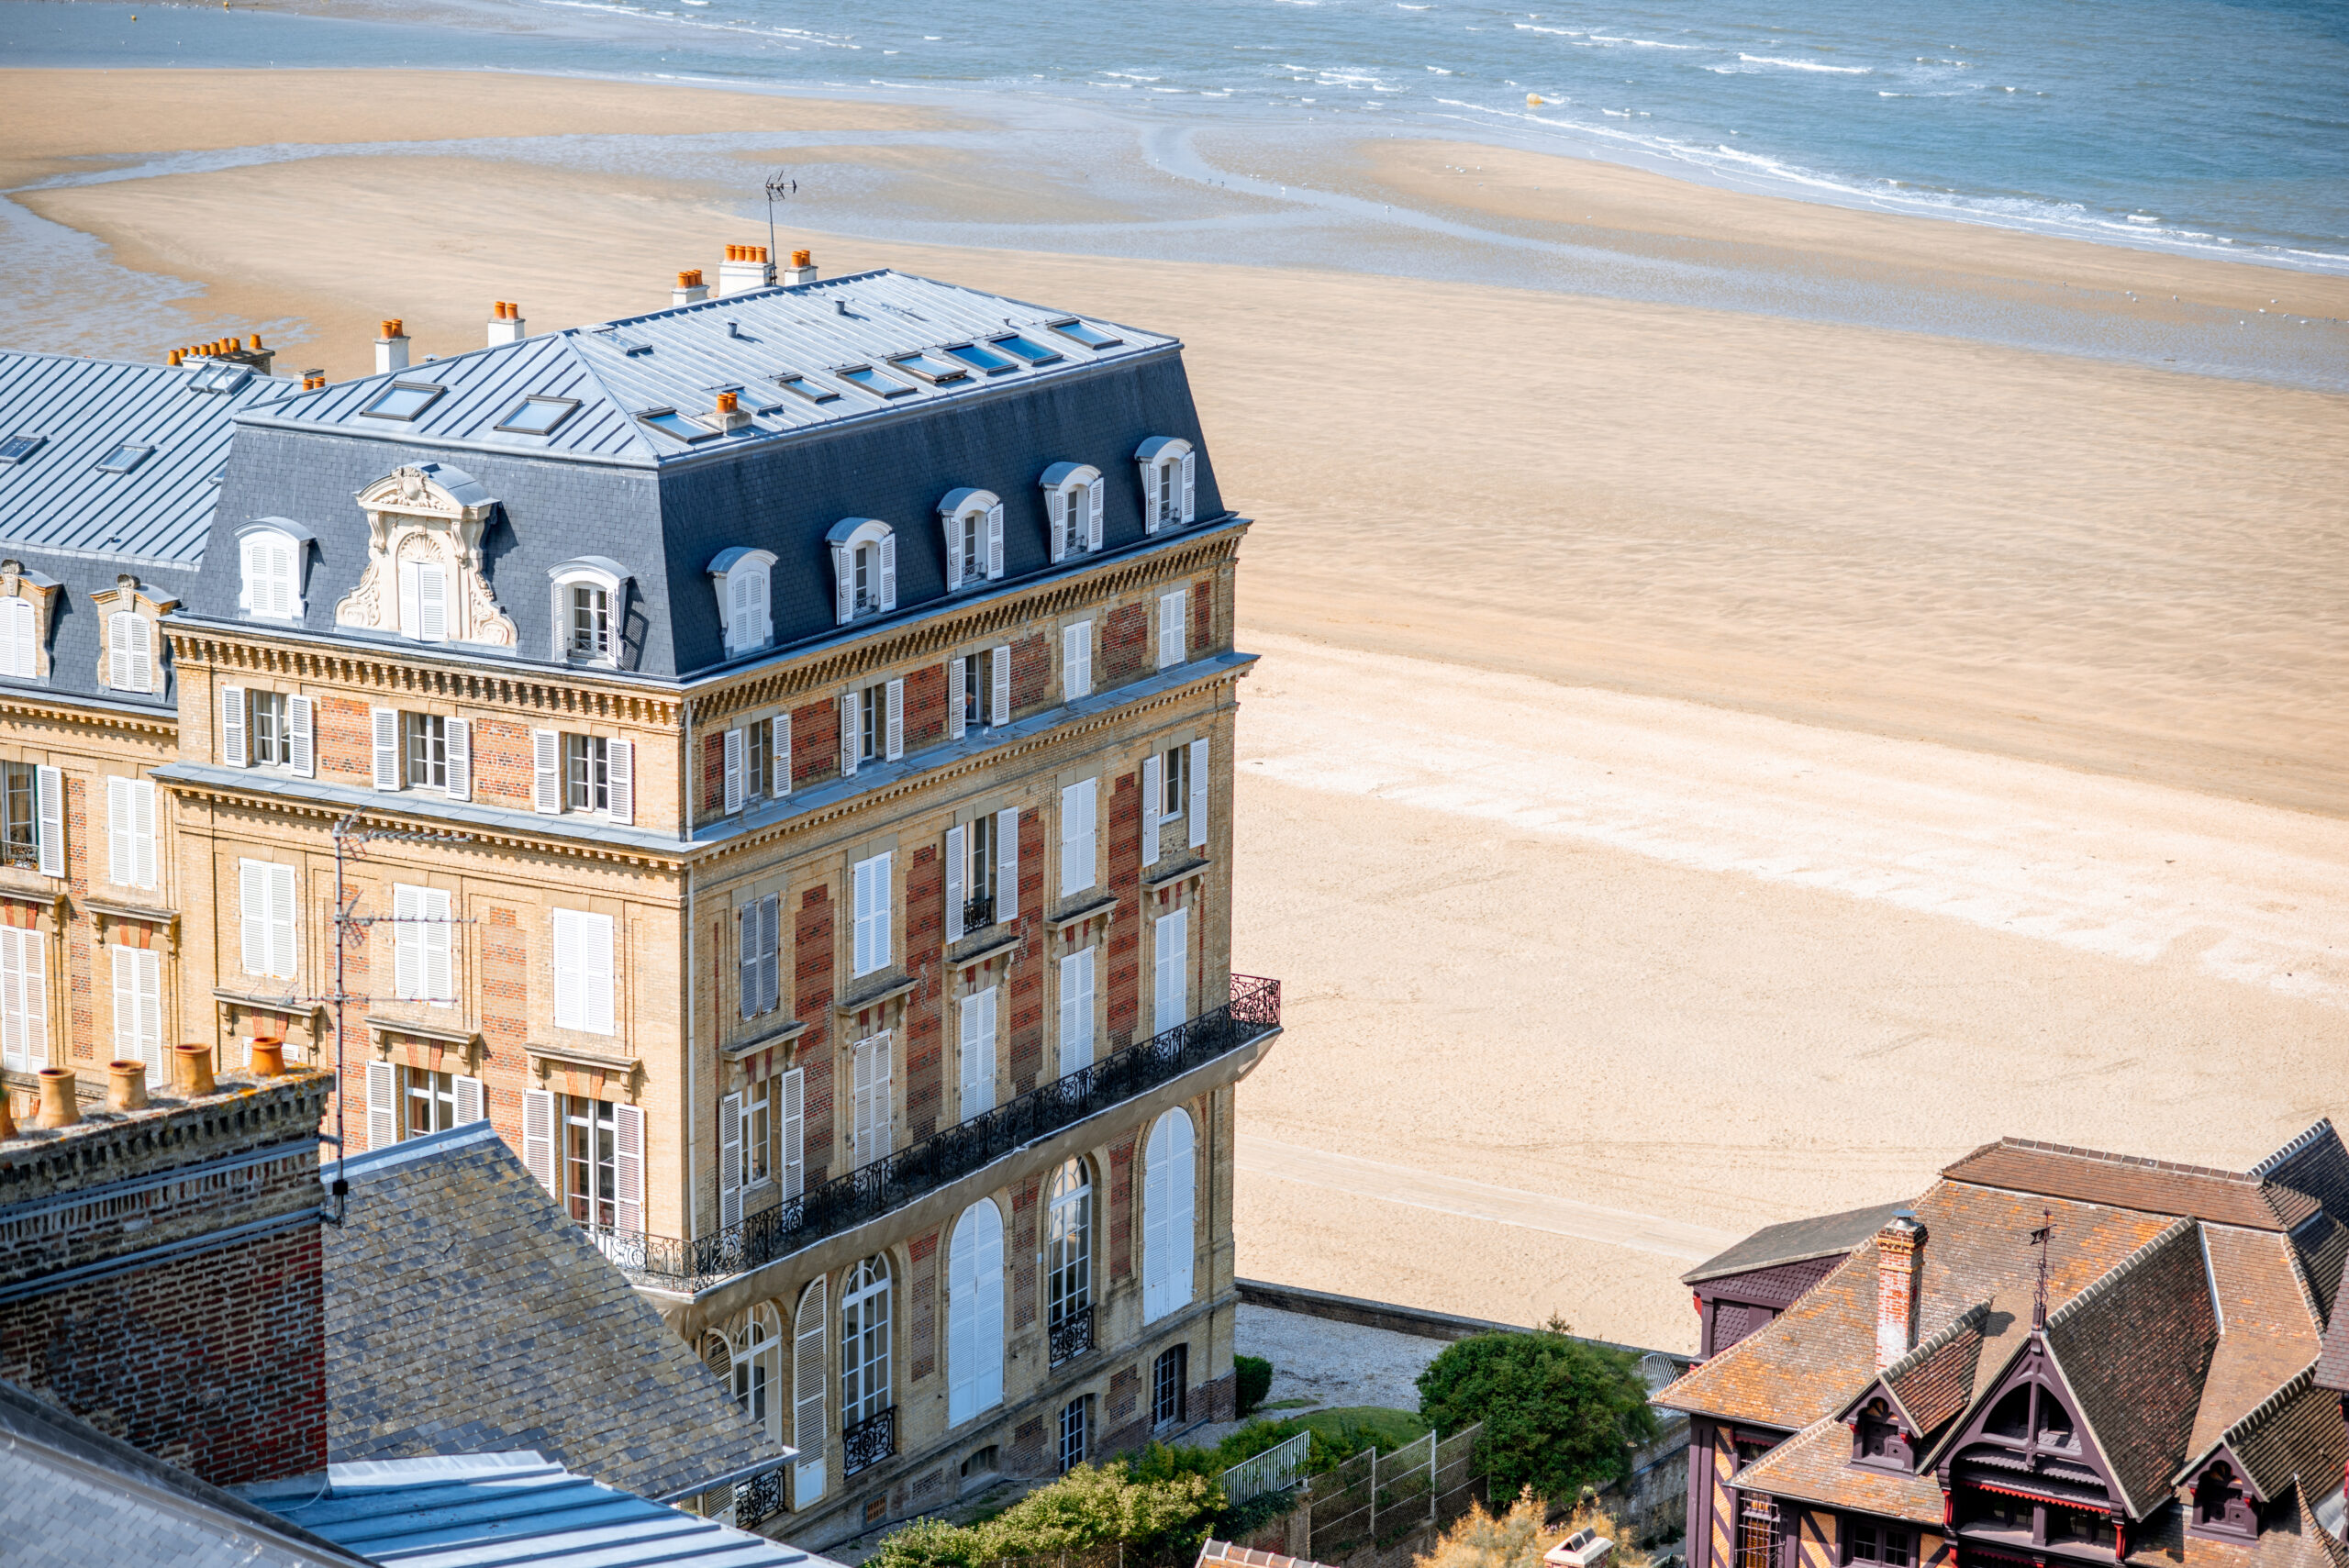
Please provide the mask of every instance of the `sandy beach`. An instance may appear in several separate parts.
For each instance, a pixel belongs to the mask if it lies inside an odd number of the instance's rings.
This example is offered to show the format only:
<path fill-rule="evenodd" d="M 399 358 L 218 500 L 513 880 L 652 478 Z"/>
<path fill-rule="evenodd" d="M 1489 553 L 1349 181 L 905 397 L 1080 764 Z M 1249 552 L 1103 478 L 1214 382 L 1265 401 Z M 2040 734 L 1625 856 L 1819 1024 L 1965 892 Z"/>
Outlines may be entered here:
<path fill-rule="evenodd" d="M 475 347 L 492 299 L 519 299 L 537 331 L 665 306 L 670 275 L 764 236 L 738 182 L 660 177 L 542 141 L 772 131 L 796 164 L 945 219 L 984 206 L 1033 214 L 1026 249 L 950 247 L 792 226 L 829 274 L 891 265 L 1180 335 L 1226 497 L 1257 519 L 1242 576 L 1243 643 L 1266 656 L 1244 694 L 1236 967 L 1287 982 L 1288 1035 L 1242 1090 L 1241 1273 L 1526 1322 L 1557 1311 L 1589 1334 L 1685 1350 L 1695 1328 L 1676 1276 L 1705 1235 L 1912 1193 L 1946 1160 L 2006 1131 L 2239 1166 L 2323 1114 L 2349 1027 L 2348 395 L 1930 334 L 1549 291 L 1225 260 L 1210 237 L 1182 261 L 1068 253 L 1067 226 L 1141 223 L 1153 170 L 1121 186 L 1029 178 L 988 156 L 969 118 L 907 106 L 520 77 L 387 72 L 0 72 L 0 167 L 16 184 L 79 169 L 138 175 L 16 193 L 21 209 L 100 243 L 110 264 L 197 288 L 106 328 L 169 346 L 260 326 L 290 368 L 362 373 L 378 318 L 401 316 L 425 354 Z M 1395 139 L 1281 172 L 1328 188 L 1588 247 L 2071 313 L 2091 332 L 2132 294 L 2188 306 L 2349 316 L 2349 285 L 2329 279 L 1720 192 L 1581 160 Z M 95 306 L 80 279 L 28 278 L 17 345 L 83 351 Z M 1322 1151 L 1425 1173 L 1409 1202 Z M 1628 1244 L 1642 1215 L 1678 1228 L 1659 1248 Z"/>

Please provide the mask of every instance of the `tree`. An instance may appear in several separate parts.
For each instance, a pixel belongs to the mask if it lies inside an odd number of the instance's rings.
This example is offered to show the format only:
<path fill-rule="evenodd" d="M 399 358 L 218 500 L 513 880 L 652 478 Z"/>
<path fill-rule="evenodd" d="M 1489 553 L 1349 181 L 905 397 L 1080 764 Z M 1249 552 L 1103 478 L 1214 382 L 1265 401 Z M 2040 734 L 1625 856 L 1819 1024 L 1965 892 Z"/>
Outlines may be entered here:
<path fill-rule="evenodd" d="M 1418 1379 L 1422 1415 L 1443 1433 L 1484 1422 L 1479 1450 L 1493 1495 L 1507 1496 L 1528 1486 L 1551 1502 L 1572 1503 L 1586 1486 L 1603 1486 L 1628 1477 L 1631 1448 L 1653 1439 L 1657 1429 L 1635 1355 L 1553 1331 L 1495 1333 L 1464 1339 L 1447 1347 Z"/>
<path fill-rule="evenodd" d="M 1546 1507 L 1527 1488 L 1506 1513 L 1497 1516 L 1478 1503 L 1446 1529 L 1425 1554 L 1416 1557 L 1413 1568 L 1541 1568 L 1553 1532 L 1546 1530 Z"/>
<path fill-rule="evenodd" d="M 870 1562 L 877 1568 L 981 1568 L 1006 1559 L 1041 1558 L 1122 1542 L 1136 1562 L 1192 1559 L 1224 1499 L 1212 1481 L 1197 1473 L 1167 1473 L 1141 1483 L 1134 1480 L 1125 1461 L 1101 1467 L 1082 1463 L 1054 1482 L 1033 1492 L 992 1518 L 966 1527 L 933 1520 L 919 1521 L 885 1538 Z"/>

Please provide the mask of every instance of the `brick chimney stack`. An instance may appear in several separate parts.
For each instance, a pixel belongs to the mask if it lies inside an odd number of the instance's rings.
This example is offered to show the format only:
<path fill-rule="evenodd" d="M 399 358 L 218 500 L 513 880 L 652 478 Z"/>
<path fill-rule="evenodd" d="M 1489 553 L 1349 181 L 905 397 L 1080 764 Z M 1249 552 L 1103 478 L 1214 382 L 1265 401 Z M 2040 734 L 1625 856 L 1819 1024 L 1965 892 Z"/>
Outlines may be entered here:
<path fill-rule="evenodd" d="M 1878 1264 L 1876 1370 L 1884 1370 L 1914 1347 L 1920 1292 L 1919 1254 L 1928 1234 L 1910 1210 L 1902 1209 L 1876 1235 Z"/>

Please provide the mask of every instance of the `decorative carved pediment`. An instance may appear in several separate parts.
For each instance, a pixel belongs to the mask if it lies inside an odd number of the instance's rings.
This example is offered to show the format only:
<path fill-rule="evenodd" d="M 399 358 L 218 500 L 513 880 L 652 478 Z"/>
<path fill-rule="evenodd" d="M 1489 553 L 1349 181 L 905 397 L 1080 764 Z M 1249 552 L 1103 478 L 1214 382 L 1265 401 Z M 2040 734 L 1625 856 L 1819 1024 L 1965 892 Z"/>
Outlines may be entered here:
<path fill-rule="evenodd" d="M 358 584 L 336 606 L 337 625 L 402 633 L 423 639 L 513 647 L 518 639 L 514 623 L 499 607 L 483 570 L 480 545 L 498 502 L 472 475 L 445 464 L 426 462 L 398 468 L 356 494 L 369 524 L 369 562 Z"/>

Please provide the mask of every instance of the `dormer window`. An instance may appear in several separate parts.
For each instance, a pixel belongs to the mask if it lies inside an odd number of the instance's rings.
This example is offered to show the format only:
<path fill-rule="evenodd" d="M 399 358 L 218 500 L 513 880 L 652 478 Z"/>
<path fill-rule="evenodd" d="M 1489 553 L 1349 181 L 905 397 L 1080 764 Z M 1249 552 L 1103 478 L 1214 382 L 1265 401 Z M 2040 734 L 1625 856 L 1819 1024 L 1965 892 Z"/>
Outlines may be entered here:
<path fill-rule="evenodd" d="M 895 609 L 896 602 L 896 542 L 889 526 L 876 518 L 844 517 L 827 536 L 832 552 L 836 584 L 836 620 L 841 626 L 864 616 Z"/>
<path fill-rule="evenodd" d="M 1885 1397 L 1870 1399 L 1854 1419 L 1854 1463 L 1908 1472 L 1912 1467 L 1912 1451 L 1897 1416 Z"/>
<path fill-rule="evenodd" d="M 2192 1496 L 2192 1534 L 2248 1540 L 2256 1539 L 2260 1530 L 2257 1506 L 2234 1467 L 2223 1457 L 2211 1462 L 2196 1481 Z"/>
<path fill-rule="evenodd" d="M 764 648 L 773 641 L 771 573 L 777 557 L 768 550 L 733 547 L 713 559 L 708 569 L 715 582 L 727 652 L 729 657 Z"/>
<path fill-rule="evenodd" d="M 1196 517 L 1196 454 L 1190 443 L 1179 438 L 1155 437 L 1141 443 L 1135 455 L 1143 492 L 1145 532 L 1150 534 L 1190 524 Z"/>
<path fill-rule="evenodd" d="M 950 593 L 980 582 L 1000 579 L 1005 573 L 1004 507 L 993 492 L 963 487 L 949 493 L 939 504 L 945 549 L 947 586 Z"/>
<path fill-rule="evenodd" d="M 1048 468 L 1040 480 L 1044 495 L 1051 558 L 1055 563 L 1071 555 L 1097 551 L 1101 548 L 1106 484 L 1098 470 L 1087 465 L 1062 462 Z"/>
<path fill-rule="evenodd" d="M 609 657 L 611 648 L 609 592 L 597 584 L 575 584 L 570 587 L 571 628 L 568 651 L 572 657 L 599 660 Z"/>
<path fill-rule="evenodd" d="M 240 576 L 239 608 L 246 615 L 262 618 L 299 621 L 305 614 L 302 588 L 303 571 L 312 533 L 307 528 L 285 519 L 271 518 L 245 525 L 238 530 Z"/>
<path fill-rule="evenodd" d="M 602 557 L 584 557 L 564 563 L 551 572 L 553 593 L 553 658 L 565 662 L 618 666 L 620 661 L 628 577 L 617 562 Z"/>

